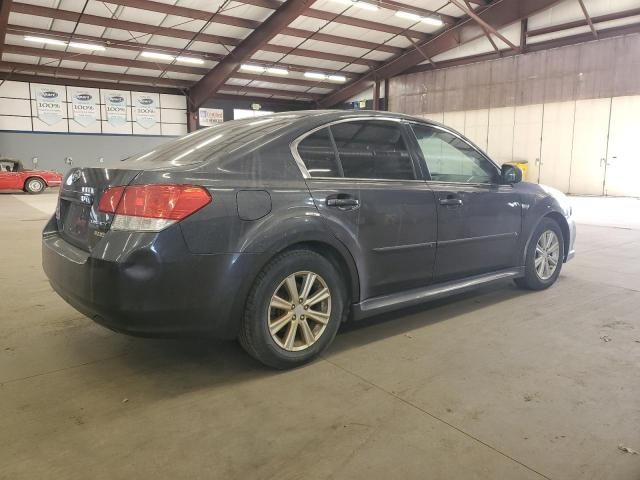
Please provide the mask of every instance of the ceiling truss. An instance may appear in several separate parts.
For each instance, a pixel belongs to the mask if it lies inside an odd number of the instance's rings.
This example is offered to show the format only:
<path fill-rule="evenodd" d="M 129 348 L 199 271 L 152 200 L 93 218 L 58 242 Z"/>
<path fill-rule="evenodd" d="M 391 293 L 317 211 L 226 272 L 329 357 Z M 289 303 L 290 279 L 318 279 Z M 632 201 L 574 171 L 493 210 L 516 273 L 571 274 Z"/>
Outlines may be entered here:
<path fill-rule="evenodd" d="M 254 6 L 271 11 L 269 15 L 237 15 L 227 1 L 218 9 L 205 10 L 154 0 L 108 0 L 115 10 L 103 15 L 95 9 L 85 12 L 50 7 L 13 0 L 2 0 L 0 7 L 0 80 L 33 78 L 81 84 L 130 86 L 141 90 L 185 92 L 189 98 L 189 108 L 193 111 L 212 97 L 288 98 L 282 102 L 303 102 L 322 107 L 338 105 L 382 80 L 407 72 L 432 69 L 542 49 L 563 44 L 591 40 L 640 29 L 636 24 L 618 27 L 599 24 L 640 15 L 640 8 L 592 16 L 582 0 L 577 0 L 584 18 L 548 27 L 528 28 L 528 17 L 559 2 L 555 0 L 445 0 L 438 10 L 425 9 L 416 0 L 360 0 L 387 12 L 389 18 L 396 18 L 398 12 L 416 21 L 384 21 L 351 4 L 328 9 L 312 0 L 234 0 L 245 8 Z M 494 52 L 448 61 L 438 60 L 440 54 L 483 36 L 491 43 Z M 556 40 L 537 41 L 536 37 L 579 27 L 588 28 L 588 34 L 566 35 Z M 25 35 L 63 43 L 64 47 L 21 43 Z M 69 42 L 81 42 L 100 46 L 104 51 L 77 51 L 66 47 Z M 516 21 L 521 23 L 520 39 L 510 39 L 500 30 Z M 170 61 L 148 58 L 149 51 L 168 56 Z M 144 11 L 152 18 L 173 19 L 161 22 L 145 21 Z M 176 60 L 182 56 L 189 56 L 193 62 L 187 65 Z M 320 76 L 309 76 L 309 72 L 320 72 Z M 23 18 L 33 18 L 39 21 L 27 22 Z M 286 76 L 273 72 L 286 70 Z M 50 20 L 46 29 L 42 19 Z M 442 23 L 434 27 L 435 19 Z"/>

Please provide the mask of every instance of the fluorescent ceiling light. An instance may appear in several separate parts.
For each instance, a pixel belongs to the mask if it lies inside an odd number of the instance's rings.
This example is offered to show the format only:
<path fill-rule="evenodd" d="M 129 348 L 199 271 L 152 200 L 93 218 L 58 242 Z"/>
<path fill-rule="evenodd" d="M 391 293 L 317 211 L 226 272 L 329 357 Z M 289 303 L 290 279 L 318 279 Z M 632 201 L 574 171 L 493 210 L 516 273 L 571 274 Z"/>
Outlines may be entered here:
<path fill-rule="evenodd" d="M 442 26 L 443 22 L 440 18 L 436 17 L 423 17 L 417 14 L 411 12 L 401 11 L 396 11 L 395 16 L 406 19 L 416 22 L 420 22 L 431 25 L 436 26 Z"/>
<path fill-rule="evenodd" d="M 256 65 L 242 64 L 240 68 L 242 70 L 253 72 L 262 73 L 265 71 L 265 68 L 261 66 Z"/>
<path fill-rule="evenodd" d="M 322 73 L 314 72 L 305 72 L 304 75 L 305 77 L 310 78 L 322 80 L 326 79 L 326 75 Z"/>
<path fill-rule="evenodd" d="M 354 6 L 360 8 L 371 11 L 377 11 L 378 7 L 375 5 L 364 1 L 358 0 L 334 0 L 335 2 L 340 3 L 344 5 Z"/>
<path fill-rule="evenodd" d="M 277 75 L 288 75 L 289 73 L 287 69 L 272 67 L 268 67 L 270 68 L 266 68 L 266 72 L 269 73 Z"/>
<path fill-rule="evenodd" d="M 346 77 L 341 75 L 329 75 L 328 78 L 330 81 L 341 82 L 346 82 Z"/>
<path fill-rule="evenodd" d="M 420 22 L 427 24 L 435 26 L 441 26 L 443 25 L 443 21 L 439 18 L 433 17 L 423 17 Z"/>
<path fill-rule="evenodd" d="M 396 11 L 395 14 L 397 17 L 410 20 L 417 22 L 422 20 L 421 16 L 414 13 L 403 11 Z"/>
<path fill-rule="evenodd" d="M 105 47 L 101 45 L 91 44 L 76 42 L 69 42 L 69 47 L 80 49 L 95 51 L 104 51 Z"/>
<path fill-rule="evenodd" d="M 24 36 L 24 40 L 31 42 L 48 44 L 55 45 L 65 46 L 66 42 L 59 40 L 52 39 L 48 38 L 40 37 L 28 36 Z"/>
<path fill-rule="evenodd" d="M 179 62 L 197 64 L 204 64 L 204 60 L 203 60 L 199 58 L 191 57 L 179 56 L 175 59 Z"/>
<path fill-rule="evenodd" d="M 167 60 L 174 60 L 174 57 L 170 55 L 162 53 L 155 52 L 143 51 L 141 54 L 142 57 Z"/>

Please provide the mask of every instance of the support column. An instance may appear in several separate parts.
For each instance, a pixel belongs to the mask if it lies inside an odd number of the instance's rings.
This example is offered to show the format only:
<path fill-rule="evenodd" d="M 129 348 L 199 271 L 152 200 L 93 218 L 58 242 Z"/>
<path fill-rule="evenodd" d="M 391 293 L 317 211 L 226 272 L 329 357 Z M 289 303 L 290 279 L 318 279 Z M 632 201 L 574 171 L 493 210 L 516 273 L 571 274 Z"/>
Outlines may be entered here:
<path fill-rule="evenodd" d="M 380 80 L 376 79 L 374 84 L 373 95 L 373 109 L 376 110 L 380 110 Z"/>

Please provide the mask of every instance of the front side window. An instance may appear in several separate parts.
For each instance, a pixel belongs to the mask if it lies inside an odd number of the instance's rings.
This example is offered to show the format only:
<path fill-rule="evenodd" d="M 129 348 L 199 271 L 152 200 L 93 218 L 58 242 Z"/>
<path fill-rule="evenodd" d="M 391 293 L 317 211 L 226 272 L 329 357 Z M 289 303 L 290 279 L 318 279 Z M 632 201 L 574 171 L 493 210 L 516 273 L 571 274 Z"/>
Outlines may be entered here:
<path fill-rule="evenodd" d="M 395 122 L 369 120 L 337 123 L 330 127 L 337 149 L 339 158 L 344 172 L 344 177 L 351 178 L 394 179 L 416 179 L 411 158 L 402 134 L 401 125 Z"/>
<path fill-rule="evenodd" d="M 445 131 L 425 125 L 413 125 L 413 129 L 425 160 L 432 180 L 445 182 L 468 183 L 498 183 L 498 173 L 495 167 L 488 160 L 469 144 L 463 140 Z"/>

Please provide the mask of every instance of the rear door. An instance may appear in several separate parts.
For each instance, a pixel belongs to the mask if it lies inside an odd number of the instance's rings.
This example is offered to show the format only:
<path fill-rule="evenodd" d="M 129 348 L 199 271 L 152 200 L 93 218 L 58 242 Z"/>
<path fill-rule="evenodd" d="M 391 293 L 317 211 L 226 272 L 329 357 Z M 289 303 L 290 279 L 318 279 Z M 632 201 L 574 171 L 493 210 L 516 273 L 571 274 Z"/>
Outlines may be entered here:
<path fill-rule="evenodd" d="M 418 164 L 409 152 L 406 126 L 398 120 L 382 120 L 373 118 L 337 122 L 319 129 L 294 143 L 294 153 L 306 168 L 305 176 L 316 205 L 333 234 L 349 248 L 358 266 L 361 285 L 361 300 L 429 284 L 432 280 L 436 237 L 436 213 L 433 193 L 424 182 Z"/>
<path fill-rule="evenodd" d="M 518 240 L 521 230 L 522 209 L 520 195 L 509 185 L 500 185 L 499 169 L 476 148 L 458 135 L 441 127 L 414 123 L 412 127 L 420 150 L 429 171 L 428 185 L 433 189 L 437 206 L 438 228 L 435 273 L 435 280 L 441 282 L 512 267 L 519 264 Z"/>

